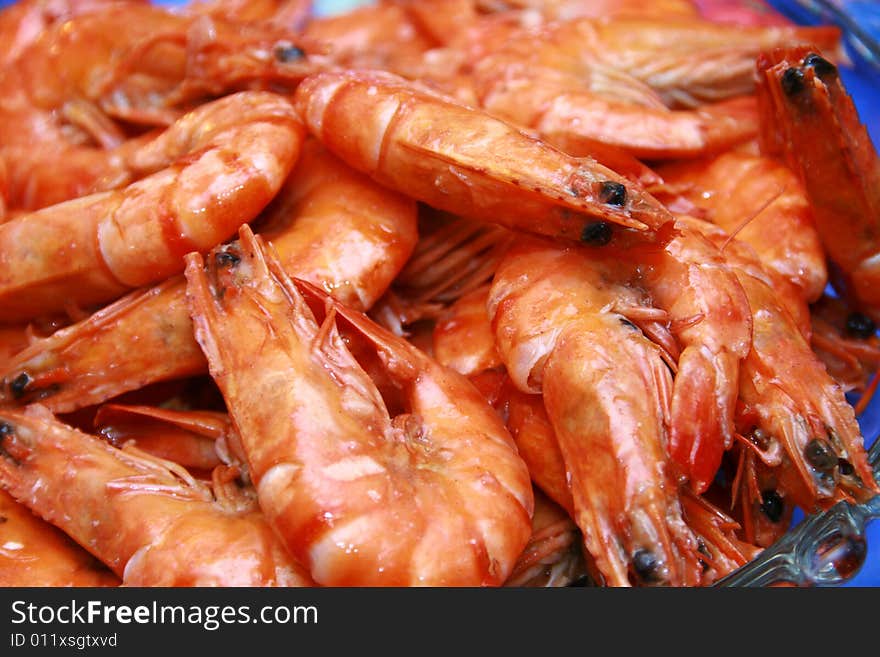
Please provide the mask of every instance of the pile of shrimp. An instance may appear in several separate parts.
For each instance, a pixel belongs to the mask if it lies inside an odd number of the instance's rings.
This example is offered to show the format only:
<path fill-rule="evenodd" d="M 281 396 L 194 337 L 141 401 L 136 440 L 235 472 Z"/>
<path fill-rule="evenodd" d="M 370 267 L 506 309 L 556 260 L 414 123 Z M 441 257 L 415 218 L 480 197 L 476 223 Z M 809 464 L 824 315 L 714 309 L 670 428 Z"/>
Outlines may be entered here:
<path fill-rule="evenodd" d="M 796 508 L 808 513 L 878 494 L 857 415 L 871 395 L 880 358 L 880 164 L 838 73 L 847 63 L 837 28 L 794 26 L 776 15 L 684 0 L 381 0 L 339 15 L 321 16 L 307 0 L 199 0 L 172 10 L 136 0 L 23 0 L 0 12 L 0 577 L 5 586 L 708 586 L 734 571 L 786 533 Z"/>

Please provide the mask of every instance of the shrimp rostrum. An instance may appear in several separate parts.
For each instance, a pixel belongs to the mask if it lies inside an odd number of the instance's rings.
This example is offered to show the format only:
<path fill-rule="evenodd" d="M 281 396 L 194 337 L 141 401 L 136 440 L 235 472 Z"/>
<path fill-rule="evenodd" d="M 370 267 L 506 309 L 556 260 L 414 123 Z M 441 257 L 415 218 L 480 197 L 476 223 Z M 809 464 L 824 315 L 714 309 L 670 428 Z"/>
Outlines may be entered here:
<path fill-rule="evenodd" d="M 242 444 L 261 509 L 293 556 L 307 566 L 313 579 L 320 585 L 502 585 L 530 537 L 534 499 L 528 472 L 501 419 L 465 377 L 438 364 L 416 348 L 305 283 L 289 279 L 258 237 L 243 225 L 238 242 L 216 248 L 204 259 L 200 254 L 187 255 L 188 290 L 197 337 L 207 357 L 211 374 L 221 389 Z M 400 394 L 387 403 L 342 338 L 341 329 L 349 330 L 348 339 L 371 348 Z"/>

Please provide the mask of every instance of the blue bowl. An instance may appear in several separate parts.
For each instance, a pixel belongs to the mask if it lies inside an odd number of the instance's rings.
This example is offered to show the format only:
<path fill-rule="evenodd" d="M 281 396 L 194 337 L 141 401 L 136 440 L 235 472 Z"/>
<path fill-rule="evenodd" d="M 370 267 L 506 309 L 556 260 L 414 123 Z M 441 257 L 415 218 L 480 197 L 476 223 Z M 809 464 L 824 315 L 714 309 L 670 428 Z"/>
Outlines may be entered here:
<path fill-rule="evenodd" d="M 876 42 L 880 44 L 880 4 L 874 0 L 839 0 L 832 5 L 842 9 L 844 23 L 838 22 L 839 17 L 834 12 L 820 11 L 821 5 L 833 4 L 815 0 L 766 0 L 769 5 L 800 24 L 811 25 L 835 22 L 846 30 L 846 18 L 850 20 Z M 847 40 L 847 49 L 853 61 L 853 67 L 841 67 L 841 76 L 854 101 L 860 116 L 867 128 L 874 144 L 880 143 L 880 56 L 872 60 L 861 55 L 861 51 L 854 47 L 852 41 Z M 866 531 L 868 550 L 865 563 L 859 572 L 843 586 L 855 587 L 880 586 L 880 522 L 869 523 Z M 877 395 L 858 419 L 868 447 L 880 433 L 880 394 Z M 372 4 L 371 0 L 315 0 L 315 12 L 319 15 L 329 15 L 345 11 L 365 4 Z M 154 0 L 155 4 L 170 6 L 184 4 L 183 0 Z M 14 0 L 0 0 L 0 7 L 12 4 Z M 794 520 L 795 524 L 802 518 L 802 514 L 796 514 Z"/>

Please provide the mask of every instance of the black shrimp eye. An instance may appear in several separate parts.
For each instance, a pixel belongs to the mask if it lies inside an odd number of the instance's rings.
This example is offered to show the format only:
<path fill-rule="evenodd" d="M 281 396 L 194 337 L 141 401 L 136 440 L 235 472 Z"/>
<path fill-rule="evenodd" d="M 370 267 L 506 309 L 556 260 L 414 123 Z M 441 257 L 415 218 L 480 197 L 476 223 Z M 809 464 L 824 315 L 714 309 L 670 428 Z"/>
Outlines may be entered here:
<path fill-rule="evenodd" d="M 840 474 L 844 476 L 851 476 L 854 472 L 854 468 L 850 462 L 846 460 L 841 458 L 837 463 L 839 470 Z"/>
<path fill-rule="evenodd" d="M 276 47 L 274 52 L 276 60 L 282 63 L 288 63 L 302 59 L 305 55 L 304 51 L 297 47 L 292 45 L 280 45 Z"/>
<path fill-rule="evenodd" d="M 633 554 L 632 559 L 633 567 L 637 575 L 644 581 L 648 582 L 657 581 L 657 572 L 659 564 L 655 555 L 647 549 L 639 549 Z"/>
<path fill-rule="evenodd" d="M 838 464 L 838 456 L 827 442 L 817 439 L 813 439 L 804 447 L 804 457 L 811 466 L 822 472 L 828 472 L 833 470 Z"/>
<path fill-rule="evenodd" d="M 794 68 L 788 68 L 782 75 L 780 82 L 783 92 L 789 96 L 794 96 L 802 92 L 805 87 L 804 78 L 804 74 L 800 69 Z"/>
<path fill-rule="evenodd" d="M 803 59 L 803 65 L 812 68 L 820 79 L 825 80 L 828 78 L 832 79 L 837 77 L 838 73 L 836 66 L 826 59 L 815 53 L 810 53 Z"/>
<path fill-rule="evenodd" d="M 581 234 L 581 241 L 587 244 L 598 246 L 602 246 L 606 245 L 611 241 L 612 235 L 612 229 L 610 223 L 601 221 L 592 223 L 584 227 Z"/>
<path fill-rule="evenodd" d="M 26 391 L 32 380 L 30 376 L 26 372 L 22 372 L 9 383 L 9 388 L 14 398 L 20 398 Z"/>
<path fill-rule="evenodd" d="M 871 318 L 864 314 L 859 312 L 853 312 L 846 318 L 846 331 L 850 336 L 862 339 L 870 338 L 876 332 L 876 324 Z"/>
<path fill-rule="evenodd" d="M 760 508 L 767 518 L 774 523 L 778 522 L 782 517 L 784 509 L 784 502 L 781 496 L 775 490 L 768 490 L 761 493 L 762 500 L 760 506 Z"/>
<path fill-rule="evenodd" d="M 603 181 L 600 185 L 599 197 L 600 201 L 606 204 L 622 207 L 626 202 L 626 187 L 621 183 L 610 181 Z"/>
<path fill-rule="evenodd" d="M 215 261 L 218 267 L 233 267 L 240 262 L 241 258 L 232 252 L 222 251 L 215 254 Z"/>

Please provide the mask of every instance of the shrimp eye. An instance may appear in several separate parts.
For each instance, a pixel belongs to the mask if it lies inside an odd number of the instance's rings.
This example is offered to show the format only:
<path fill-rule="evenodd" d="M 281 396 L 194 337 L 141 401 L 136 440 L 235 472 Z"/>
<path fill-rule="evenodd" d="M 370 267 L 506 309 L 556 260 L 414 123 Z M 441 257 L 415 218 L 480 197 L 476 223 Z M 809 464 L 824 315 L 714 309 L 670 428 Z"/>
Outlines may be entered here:
<path fill-rule="evenodd" d="M 812 68 L 820 79 L 825 80 L 829 78 L 833 79 L 837 77 L 838 73 L 836 66 L 826 59 L 815 53 L 810 53 L 803 59 L 803 65 Z"/>
<path fill-rule="evenodd" d="M 862 339 L 866 339 L 872 336 L 876 330 L 876 326 L 873 320 L 865 314 L 858 312 L 853 312 L 846 318 L 846 332 L 851 336 Z"/>
<path fill-rule="evenodd" d="M 215 256 L 215 261 L 218 267 L 233 267 L 241 261 L 240 257 L 233 253 L 226 251 L 220 251 Z"/>
<path fill-rule="evenodd" d="M 780 495 L 775 490 L 766 490 L 761 493 L 762 501 L 760 505 L 760 509 L 771 522 L 778 522 L 782 517 L 784 509 L 784 502 Z"/>
<path fill-rule="evenodd" d="M 826 472 L 832 471 L 838 465 L 838 458 L 832 447 L 827 442 L 817 439 L 813 439 L 804 448 L 804 456 L 808 463 L 819 471 Z"/>
<path fill-rule="evenodd" d="M 839 470 L 840 474 L 844 476 L 849 476 L 854 473 L 854 469 L 851 463 L 847 460 L 840 458 L 837 463 Z"/>
<path fill-rule="evenodd" d="M 17 465 L 19 464 L 18 460 L 13 457 L 5 448 L 4 443 L 6 438 L 14 433 L 14 426 L 5 422 L 0 422 L 0 456 L 3 456 L 9 459 Z"/>
<path fill-rule="evenodd" d="M 600 185 L 599 198 L 603 203 L 621 207 L 625 205 L 626 201 L 626 188 L 623 184 L 611 181 L 603 181 Z"/>
<path fill-rule="evenodd" d="M 305 55 L 304 51 L 297 47 L 292 45 L 280 45 L 275 48 L 274 53 L 276 60 L 282 63 L 288 63 L 302 59 Z"/>
<path fill-rule="evenodd" d="M 780 82 L 783 92 L 788 96 L 794 96 L 801 93 L 805 87 L 803 71 L 796 68 L 789 68 L 782 74 Z"/>
<path fill-rule="evenodd" d="M 633 566 L 638 576 L 645 582 L 653 582 L 658 580 L 657 573 L 659 564 L 655 555 L 647 549 L 639 549 L 633 554 L 632 559 Z"/>
<path fill-rule="evenodd" d="M 32 381 L 31 377 L 26 372 L 22 372 L 9 383 L 9 389 L 15 399 L 20 398 L 26 391 L 29 385 Z"/>
<path fill-rule="evenodd" d="M 612 235 L 612 228 L 608 222 L 595 222 L 585 226 L 581 234 L 581 241 L 595 246 L 602 246 L 606 245 L 611 241 Z"/>

